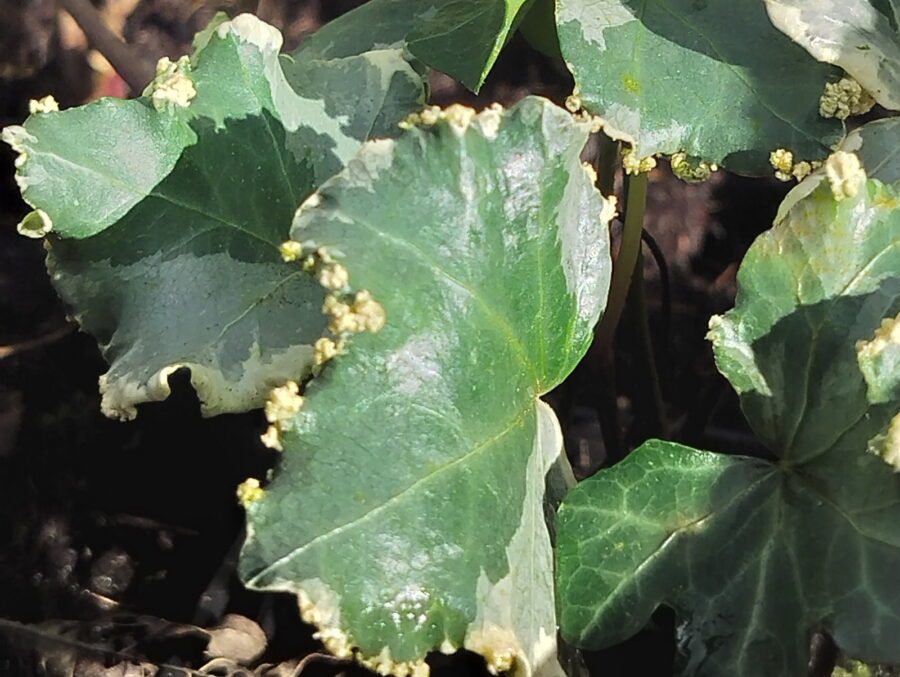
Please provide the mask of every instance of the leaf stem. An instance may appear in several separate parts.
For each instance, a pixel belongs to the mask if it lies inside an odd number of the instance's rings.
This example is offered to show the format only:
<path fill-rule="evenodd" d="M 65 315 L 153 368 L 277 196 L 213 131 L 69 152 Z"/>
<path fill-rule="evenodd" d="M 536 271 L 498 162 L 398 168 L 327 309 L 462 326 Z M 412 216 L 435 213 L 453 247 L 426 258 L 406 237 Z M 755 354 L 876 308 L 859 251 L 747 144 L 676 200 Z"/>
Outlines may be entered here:
<path fill-rule="evenodd" d="M 609 296 L 605 313 L 598 328 L 596 339 L 601 353 L 611 360 L 615 334 L 628 296 L 634 271 L 638 261 L 641 248 L 644 215 L 646 204 L 648 173 L 642 173 L 635 176 L 627 177 L 626 186 L 627 191 L 625 219 L 620 247 L 614 266 Z"/>
<path fill-rule="evenodd" d="M 61 7 L 69 13 L 84 33 L 92 47 L 104 56 L 136 95 L 140 95 L 144 87 L 153 79 L 155 70 L 153 64 L 147 60 L 133 47 L 127 44 L 108 28 L 100 14 L 88 0 L 58 0 Z"/>
<path fill-rule="evenodd" d="M 605 460 L 608 465 L 625 457 L 625 447 L 622 428 L 619 416 L 615 370 L 615 364 L 610 350 L 603 346 L 595 339 L 592 349 L 592 370 L 598 396 L 596 405 L 606 454 Z M 615 194 L 615 181 L 620 154 L 619 144 L 602 132 L 598 134 L 598 150 L 595 166 L 597 173 L 597 187 L 605 198 Z M 596 329 L 596 335 L 599 336 L 603 322 Z"/>
<path fill-rule="evenodd" d="M 628 302 L 629 318 L 634 331 L 640 356 L 640 367 L 646 386 L 644 399 L 649 409 L 648 416 L 650 424 L 645 426 L 641 438 L 660 437 L 667 440 L 669 434 L 665 409 L 657 366 L 647 310 L 643 268 L 643 255 L 639 252 L 632 279 Z"/>

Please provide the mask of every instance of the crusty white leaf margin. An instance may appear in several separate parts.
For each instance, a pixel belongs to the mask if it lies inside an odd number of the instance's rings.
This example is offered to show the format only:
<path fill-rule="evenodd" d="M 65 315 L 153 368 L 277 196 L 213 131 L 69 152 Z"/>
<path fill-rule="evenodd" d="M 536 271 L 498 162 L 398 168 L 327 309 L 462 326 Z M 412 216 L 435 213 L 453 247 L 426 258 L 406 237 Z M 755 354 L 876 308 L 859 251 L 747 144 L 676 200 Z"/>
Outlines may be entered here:
<path fill-rule="evenodd" d="M 883 106 L 893 110 L 900 110 L 900 34 L 892 27 L 888 18 L 876 9 L 870 0 L 765 0 L 766 9 L 773 24 L 818 60 L 841 67 L 849 74 Z M 896 14 L 898 6 L 895 0 L 891 5 Z"/>
<path fill-rule="evenodd" d="M 849 133 L 835 150 L 830 163 L 826 162 L 814 170 L 789 191 L 778 208 L 773 224 L 778 224 L 786 218 L 794 206 L 813 193 L 821 183 L 829 179 L 829 165 L 833 178 L 837 171 L 844 168 L 835 166 L 835 157 L 854 155 L 860 164 L 860 168 L 867 177 L 878 179 L 884 182 L 891 182 L 894 172 L 887 177 L 882 175 L 893 154 L 900 152 L 900 148 L 890 147 L 895 137 L 900 138 L 897 130 L 900 123 L 900 118 L 895 117 L 874 121 L 857 128 Z"/>
<path fill-rule="evenodd" d="M 313 345 L 293 345 L 279 351 L 270 351 L 257 340 L 247 347 L 246 359 L 228 374 L 213 354 L 209 360 L 180 359 L 165 363 L 125 364 L 113 358 L 108 372 L 99 378 L 102 412 L 113 419 L 130 420 L 137 416 L 137 405 L 166 399 L 171 393 L 168 377 L 178 370 L 187 369 L 205 416 L 252 409 L 262 406 L 271 387 L 288 377 L 305 378 L 313 364 Z M 283 43 L 281 32 L 250 14 L 241 14 L 230 20 L 222 13 L 195 41 L 194 66 L 212 38 L 233 40 L 260 53 L 265 80 L 282 126 L 291 133 L 304 126 L 326 136 L 335 143 L 331 151 L 344 164 L 358 151 L 361 142 L 344 131 L 352 123 L 347 116 L 330 116 L 325 100 L 304 97 L 293 90 L 283 71 L 280 51 Z M 155 105 L 146 108 L 135 101 L 112 101 L 93 104 L 139 111 L 151 126 L 161 119 L 177 128 L 184 136 L 171 136 L 163 127 L 162 138 L 168 138 L 159 150 L 168 160 L 150 165 L 154 171 L 144 171 L 141 185 L 129 181 L 128 199 L 91 223 L 90 235 L 112 224 L 143 199 L 172 171 L 185 145 L 197 142 L 187 123 L 196 115 L 212 117 L 222 126 L 230 112 L 218 104 L 208 109 L 192 84 L 190 60 L 184 58 L 175 63 L 164 58 L 153 82 L 144 93 Z M 2 138 L 16 153 L 16 179 L 25 200 L 35 208 L 19 225 L 19 232 L 28 237 L 43 237 L 55 228 L 50 216 L 36 204 L 28 188 L 50 178 L 28 159 L 49 151 L 25 127 L 16 125 L 4 129 Z M 415 83 L 422 80 L 399 50 L 364 53 L 361 57 L 377 68 L 385 92 L 393 76 L 399 73 Z M 31 104 L 32 115 L 56 113 L 58 106 L 49 98 Z M 334 168 L 316 168 L 319 181 L 329 178 Z M 54 260 L 51 252 L 47 266 L 54 275 Z M 147 136 L 161 136 L 155 126 Z M 120 355 L 130 354 L 126 347 Z"/>
<path fill-rule="evenodd" d="M 520 524 L 506 548 L 510 572 L 493 584 L 483 570 L 476 586 L 477 616 L 468 628 L 462 648 L 446 640 L 439 651 L 451 655 L 461 648 L 483 655 L 491 674 L 509 673 L 513 677 L 566 677 L 558 656 L 557 626 L 555 606 L 553 549 L 542 508 L 546 478 L 556 464 L 568 464 L 563 454 L 563 439 L 558 420 L 552 408 L 541 400 L 536 400 L 537 427 L 533 450 L 526 469 L 526 492 Z M 277 585 L 267 584 L 266 590 L 278 590 L 296 594 L 302 619 L 316 628 L 315 638 L 322 641 L 328 651 L 340 658 L 352 658 L 380 674 L 401 677 L 428 677 L 430 669 L 426 661 L 396 662 L 387 647 L 375 657 L 356 653 L 341 621 L 341 595 L 318 578 L 299 581 L 280 580 Z M 249 505 L 264 493 L 258 489 L 250 495 Z M 252 524 L 248 523 L 248 539 L 253 538 Z"/>
<path fill-rule="evenodd" d="M 514 677 L 565 677 L 557 635 L 553 547 L 547 522 L 547 483 L 552 475 L 568 487 L 575 483 L 564 452 L 564 441 L 556 413 L 542 399 L 534 400 L 536 425 L 533 447 L 526 466 L 526 490 L 520 522 L 505 549 L 509 568 L 507 575 L 493 583 L 483 569 L 475 585 L 476 612 L 460 647 L 447 639 L 437 649 L 448 655 L 465 648 L 484 657 L 490 674 L 508 674 Z M 351 347 L 353 334 L 380 331 L 385 321 L 384 308 L 365 290 L 354 290 L 350 282 L 351 272 L 332 259 L 327 249 L 309 241 L 288 240 L 282 247 L 330 292 L 335 305 L 326 301 L 323 312 L 330 316 L 329 331 L 316 342 L 317 369 Z M 314 635 L 336 657 L 354 659 L 379 674 L 401 677 L 428 677 L 431 668 L 424 659 L 404 662 L 394 661 L 388 646 L 376 655 L 364 655 L 356 648 L 341 619 L 341 594 L 318 577 L 297 581 L 281 577 L 259 589 L 285 591 L 297 596 L 302 619 L 317 629 Z M 462 137 L 470 126 L 477 127 L 487 140 L 496 138 L 503 119 L 503 108 L 496 104 L 477 114 L 473 110 L 455 103 L 443 111 L 435 105 L 409 117 L 400 127 L 446 125 Z M 280 434 L 291 427 L 304 402 L 296 382 L 272 390 L 265 412 L 271 425 L 261 439 L 268 446 L 282 451 Z M 392 165 L 395 139 L 369 140 L 343 172 L 357 176 L 370 187 L 374 176 Z M 310 196 L 296 211 L 292 236 L 301 235 L 322 202 L 319 191 Z M 257 479 L 250 479 L 238 486 L 238 498 L 249 512 L 265 494 Z M 603 206 L 598 216 L 604 233 L 615 216 L 615 199 L 598 194 Z M 356 308 L 360 298 L 378 307 L 378 321 L 369 327 L 366 314 Z M 596 177 L 590 166 L 579 162 L 578 175 L 583 171 L 591 191 Z M 248 520 L 247 543 L 255 539 L 252 521 Z M 244 582 L 252 589 L 258 582 L 255 575 Z M 609 278 L 597 300 L 606 299 Z M 565 267 L 566 280 L 572 284 L 572 271 Z M 346 304 L 336 313 L 333 306 L 340 303 Z M 565 662 L 577 667 L 577 659 Z M 351 319 L 346 328 L 341 321 Z M 591 123 L 581 121 L 587 130 Z"/>

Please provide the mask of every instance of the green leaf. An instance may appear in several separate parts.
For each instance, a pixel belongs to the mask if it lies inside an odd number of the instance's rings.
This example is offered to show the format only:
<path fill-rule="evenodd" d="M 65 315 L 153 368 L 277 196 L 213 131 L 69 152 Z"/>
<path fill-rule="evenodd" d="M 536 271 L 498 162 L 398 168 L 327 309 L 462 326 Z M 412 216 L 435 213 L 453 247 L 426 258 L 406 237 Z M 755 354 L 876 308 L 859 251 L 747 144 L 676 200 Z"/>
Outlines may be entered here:
<path fill-rule="evenodd" d="M 543 54 L 555 59 L 562 59 L 562 55 L 556 29 L 555 14 L 555 0 L 535 0 L 520 23 L 519 30 L 529 43 Z"/>
<path fill-rule="evenodd" d="M 311 37 L 304 48 L 310 54 L 318 54 L 329 58 L 342 57 L 363 45 L 372 50 L 380 45 L 405 46 L 415 56 L 431 67 L 450 75 L 475 92 L 480 89 L 498 56 L 532 0 L 370 0 L 366 4 L 332 21 Z"/>
<path fill-rule="evenodd" d="M 887 184 L 900 183 L 900 116 L 873 121 L 856 128 L 848 134 L 838 147 L 838 150 L 856 154 L 867 176 Z M 790 191 L 779 207 L 775 222 L 780 222 L 796 204 L 812 193 L 826 178 L 824 166 L 813 172 Z"/>
<path fill-rule="evenodd" d="M 558 0 L 557 17 L 560 46 L 575 80 L 582 103 L 588 111 L 603 118 L 607 135 L 633 143 L 637 157 L 679 152 L 744 173 L 769 174 L 768 154 L 777 147 L 791 150 L 798 159 L 811 160 L 823 158 L 840 138 L 841 124 L 818 115 L 819 100 L 828 81 L 838 79 L 837 70 L 817 62 L 772 26 L 761 3 L 751 0 L 732 2 L 701 0 Z"/>
<path fill-rule="evenodd" d="M 884 107 L 900 111 L 900 31 L 897 24 L 900 19 L 900 4 L 891 0 L 892 6 L 879 9 L 876 0 L 765 0 L 766 8 L 773 24 L 820 61 L 840 66 L 856 80 Z"/>
<path fill-rule="evenodd" d="M 281 260 L 278 247 L 287 238 L 294 210 L 321 182 L 339 170 L 371 133 L 385 133 L 424 102 L 423 80 L 397 50 L 305 64 L 279 60 L 281 34 L 249 14 L 228 21 L 220 18 L 198 38 L 199 49 L 192 58 L 160 74 L 143 99 L 127 101 L 107 99 L 72 110 L 34 115 L 21 127 L 8 129 L 3 136 L 20 152 L 18 179 L 25 199 L 52 223 L 48 263 L 56 287 L 83 328 L 96 337 L 111 368 L 101 379 L 104 411 L 110 416 L 133 418 L 138 403 L 166 398 L 169 392 L 167 376 L 178 368 L 188 367 L 206 415 L 259 408 L 273 384 L 308 374 L 313 354 L 311 341 L 322 333 L 322 290 Z M 180 105 L 163 97 L 180 91 L 195 94 Z M 41 234 L 32 216 L 21 230 Z"/>
<path fill-rule="evenodd" d="M 271 401 L 284 452 L 281 469 L 261 500 L 248 506 L 249 534 L 241 559 L 242 578 L 254 589 L 291 591 L 299 595 L 305 619 L 318 625 L 327 647 L 342 656 L 355 646 L 362 661 L 381 670 L 418 670 L 427 652 L 464 647 L 482 653 L 497 670 L 516 661 L 523 674 L 557 674 L 551 548 L 543 510 L 545 476 L 562 448 L 556 417 L 537 397 L 563 380 L 586 350 L 606 298 L 610 268 L 607 227 L 610 211 L 578 159 L 590 129 L 547 101 L 528 98 L 507 113 L 492 108 L 475 117 L 451 108 L 433 128 L 414 128 L 396 141 L 373 142 L 299 211 L 293 235 L 307 249 L 333 253 L 348 270 L 352 289 L 369 291 L 388 318 L 381 332 L 359 334 L 307 387 L 299 414 L 283 419 L 275 410 L 283 392 Z"/>
<path fill-rule="evenodd" d="M 900 478 L 886 460 L 869 451 L 870 442 L 888 439 L 890 422 L 900 409 L 900 388 L 875 398 L 861 368 L 861 355 L 900 311 L 900 200 L 897 189 L 869 180 L 855 196 L 838 201 L 823 184 L 753 244 L 740 270 L 737 308 L 712 323 L 711 335 L 719 368 L 740 394 L 746 418 L 778 462 L 714 454 L 663 442 L 649 442 L 618 465 L 583 483 L 569 494 L 559 512 L 558 587 L 562 636 L 583 647 L 596 648 L 619 642 L 640 629 L 660 603 L 672 606 L 678 615 L 678 642 L 685 656 L 683 672 L 690 675 L 801 675 L 806 671 L 810 638 L 815 629 L 825 629 L 845 653 L 870 662 L 900 662 L 900 584 L 895 571 L 900 552 Z"/>
<path fill-rule="evenodd" d="M 900 182 L 900 116 L 870 122 L 853 130 L 842 143 L 839 149 L 857 154 L 868 176 L 889 184 Z"/>

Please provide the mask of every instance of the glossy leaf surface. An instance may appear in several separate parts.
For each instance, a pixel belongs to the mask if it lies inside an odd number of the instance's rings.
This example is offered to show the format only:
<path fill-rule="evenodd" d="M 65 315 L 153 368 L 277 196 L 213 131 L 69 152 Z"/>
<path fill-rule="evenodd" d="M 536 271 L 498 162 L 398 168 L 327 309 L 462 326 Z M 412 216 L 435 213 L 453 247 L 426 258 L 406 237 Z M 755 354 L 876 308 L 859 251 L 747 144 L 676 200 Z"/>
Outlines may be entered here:
<path fill-rule="evenodd" d="M 574 76 L 581 101 L 588 111 L 603 118 L 608 135 L 633 143 L 638 157 L 679 152 L 744 173 L 769 174 L 768 153 L 777 148 L 790 149 L 799 160 L 822 159 L 840 136 L 841 124 L 818 115 L 819 100 L 826 82 L 838 79 L 837 70 L 816 61 L 771 25 L 763 5 L 755 0 L 724 1 L 720 0 L 559 0 L 556 8 L 561 50 Z"/>
<path fill-rule="evenodd" d="M 404 46 L 415 56 L 431 67 L 448 74 L 476 92 L 480 89 L 503 47 L 533 0 L 369 0 L 369 2 L 329 23 L 309 40 L 306 49 L 333 58 L 358 49 L 362 44 L 372 49 L 383 45 Z"/>
<path fill-rule="evenodd" d="M 838 150 L 855 154 L 868 177 L 890 185 L 900 182 L 900 116 L 872 121 L 852 130 L 839 145 Z M 779 207 L 775 222 L 781 221 L 797 203 L 815 191 L 818 186 L 827 180 L 825 168 L 820 167 L 803 180 L 789 192 Z"/>
<path fill-rule="evenodd" d="M 894 110 L 900 109 L 900 5 L 896 0 L 779 0 L 765 0 L 767 10 L 774 24 L 818 60 L 839 66 L 855 78 L 881 105 Z"/>
<path fill-rule="evenodd" d="M 560 453 L 561 439 L 554 414 L 536 398 L 559 383 L 574 367 L 592 339 L 592 329 L 605 303 L 609 278 L 608 211 L 578 159 L 589 129 L 549 102 L 531 97 L 505 113 L 489 110 L 470 121 L 457 117 L 428 128 L 415 128 L 395 141 L 373 142 L 298 213 L 293 239 L 340 254 L 354 290 L 368 290 L 383 307 L 387 323 L 380 332 L 357 334 L 306 388 L 303 407 L 282 433 L 283 463 L 264 497 L 247 509 L 251 532 L 242 554 L 241 573 L 251 587 L 293 591 L 334 652 L 354 646 L 371 666 L 401 674 L 420 665 L 429 650 L 465 647 L 483 654 L 496 669 L 515 663 L 522 674 L 560 674 L 556 657 L 551 548 L 544 515 L 545 475 Z"/>
<path fill-rule="evenodd" d="M 335 61 L 280 59 L 281 34 L 249 14 L 227 22 L 220 19 L 203 34 L 189 67 L 168 84 L 194 94 L 187 102 L 154 104 L 159 88 L 134 101 L 107 99 L 76 109 L 35 115 L 13 134 L 23 158 L 18 176 L 25 200 L 48 215 L 53 225 L 48 263 L 55 285 L 83 328 L 96 337 L 111 368 L 101 380 L 104 412 L 124 419 L 136 415 L 135 404 L 167 397 L 167 376 L 180 367 L 189 368 L 206 414 L 241 411 L 261 406 L 271 385 L 306 374 L 313 356 L 310 341 L 321 333 L 322 290 L 281 261 L 278 246 L 287 238 L 294 209 L 323 180 L 337 172 L 370 134 L 396 130 L 396 123 L 424 101 L 422 78 L 397 50 L 351 56 Z"/>
<path fill-rule="evenodd" d="M 794 207 L 785 219 L 752 246 L 740 270 L 737 307 L 712 324 L 711 335 L 719 368 L 739 393 L 748 421 L 779 462 L 702 452 L 666 442 L 649 442 L 617 466 L 601 472 L 571 492 L 560 509 L 558 559 L 562 635 L 578 645 L 595 648 L 620 642 L 643 627 L 658 604 L 675 608 L 685 675 L 804 675 L 812 632 L 821 628 L 831 634 L 843 652 L 870 662 L 900 662 L 900 583 L 895 574 L 900 551 L 900 479 L 888 462 L 869 450 L 872 441 L 881 439 L 900 408 L 900 388 L 870 388 L 864 373 L 863 347 L 872 344 L 881 326 L 900 312 L 900 211 L 897 190 L 869 180 L 856 196 L 837 201 L 826 182 Z M 885 361 L 884 368 L 898 371 L 898 360 Z M 881 374 L 881 386 L 899 375 Z"/>

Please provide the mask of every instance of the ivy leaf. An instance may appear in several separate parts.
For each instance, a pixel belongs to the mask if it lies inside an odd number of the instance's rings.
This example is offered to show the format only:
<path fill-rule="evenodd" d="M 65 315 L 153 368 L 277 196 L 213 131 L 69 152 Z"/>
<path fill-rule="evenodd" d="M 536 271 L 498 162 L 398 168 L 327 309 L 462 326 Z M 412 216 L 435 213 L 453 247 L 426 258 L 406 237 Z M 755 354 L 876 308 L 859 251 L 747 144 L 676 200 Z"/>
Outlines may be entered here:
<path fill-rule="evenodd" d="M 261 406 L 271 385 L 308 374 L 313 354 L 311 341 L 322 332 L 322 290 L 280 259 L 279 245 L 287 238 L 294 209 L 325 179 L 338 172 L 370 133 L 387 131 L 424 101 L 422 77 L 395 51 L 360 55 L 330 62 L 291 63 L 288 75 L 282 69 L 280 32 L 248 14 L 229 21 L 219 18 L 199 36 L 191 63 L 168 64 L 142 99 L 127 101 L 107 99 L 72 110 L 34 115 L 21 127 L 8 129 L 3 136 L 20 152 L 18 179 L 25 198 L 41 218 L 29 217 L 19 229 L 43 234 L 52 223 L 48 263 L 56 287 L 84 329 L 96 337 L 111 368 L 100 380 L 105 414 L 130 419 L 141 402 L 163 399 L 169 394 L 168 374 L 182 367 L 188 368 L 206 415 L 247 410 Z"/>
<path fill-rule="evenodd" d="M 887 184 L 900 183 L 900 116 L 873 121 L 856 128 L 848 134 L 838 147 L 838 150 L 855 154 L 867 176 Z M 775 222 L 780 222 L 796 204 L 815 191 L 818 186 L 827 179 L 825 169 L 821 167 L 809 175 L 790 191 L 779 207 Z"/>
<path fill-rule="evenodd" d="M 817 110 L 826 82 L 839 79 L 836 69 L 817 62 L 772 26 L 760 2 L 709 2 L 705 0 L 557 0 L 557 21 L 561 50 L 575 78 L 580 99 L 587 110 L 603 119 L 607 135 L 632 143 L 638 157 L 679 152 L 744 173 L 770 174 L 769 153 L 776 148 L 790 149 L 799 160 L 823 159 L 841 136 L 841 123 L 820 117 Z"/>
<path fill-rule="evenodd" d="M 502 49 L 533 0 L 370 0 L 366 4 L 332 21 L 311 37 L 304 47 L 309 52 L 332 58 L 344 56 L 363 45 L 370 49 L 385 45 L 402 45 L 429 66 L 450 75 L 475 92 L 480 89 Z"/>
<path fill-rule="evenodd" d="M 359 659 L 378 670 L 420 675 L 428 651 L 466 648 L 482 653 L 497 671 L 516 663 L 521 674 L 557 674 L 551 547 L 543 507 L 545 477 L 561 450 L 556 416 L 537 398 L 563 380 L 591 342 L 592 329 L 605 303 L 610 268 L 607 226 L 611 212 L 578 160 L 590 129 L 547 101 L 530 97 L 506 113 L 492 108 L 478 115 L 453 107 L 431 128 L 414 128 L 396 141 L 373 142 L 299 211 L 293 236 L 312 251 L 331 253 L 349 273 L 351 293 L 369 293 L 387 317 L 381 332 L 357 334 L 308 386 L 301 401 L 281 390 L 269 401 L 284 452 L 280 470 L 262 499 L 248 507 L 249 530 L 239 566 L 246 584 L 261 590 L 289 590 L 298 595 L 305 620 L 316 624 L 326 646 L 340 656 L 355 648 Z"/>
<path fill-rule="evenodd" d="M 555 0 L 534 0 L 518 27 L 520 31 L 530 45 L 542 53 L 554 59 L 562 59 L 559 42 L 557 35 L 555 17 Z"/>
<path fill-rule="evenodd" d="M 895 574 L 900 551 L 900 478 L 885 458 L 869 452 L 870 442 L 885 441 L 900 407 L 900 387 L 885 397 L 870 391 L 862 368 L 863 354 L 900 312 L 900 196 L 896 189 L 871 180 L 854 196 L 837 202 L 827 185 L 821 185 L 751 247 L 740 272 L 737 308 L 712 323 L 711 335 L 719 368 L 739 392 L 746 418 L 778 462 L 698 451 L 670 443 L 650 441 L 618 465 L 591 478 L 570 493 L 559 512 L 558 586 L 562 635 L 581 647 L 598 648 L 618 642 L 640 629 L 660 603 L 672 606 L 679 617 L 678 638 L 685 657 L 683 672 L 690 675 L 804 675 L 811 635 L 819 627 L 829 633 L 845 653 L 870 662 L 900 662 L 900 583 Z"/>
<path fill-rule="evenodd" d="M 900 30 L 897 25 L 900 20 L 900 4 L 891 0 L 891 6 L 877 7 L 877 0 L 765 0 L 766 8 L 773 24 L 820 61 L 840 66 L 866 89 L 880 105 L 893 110 L 900 110 Z"/>

